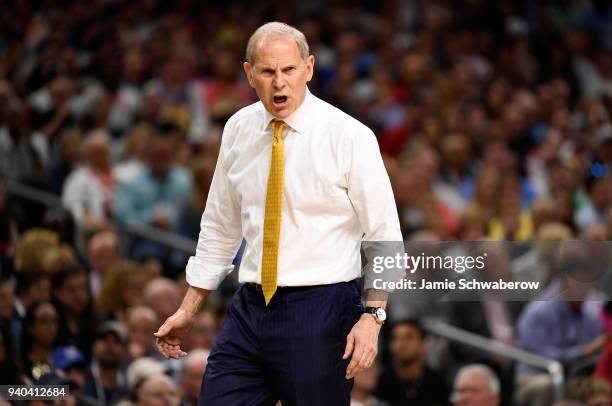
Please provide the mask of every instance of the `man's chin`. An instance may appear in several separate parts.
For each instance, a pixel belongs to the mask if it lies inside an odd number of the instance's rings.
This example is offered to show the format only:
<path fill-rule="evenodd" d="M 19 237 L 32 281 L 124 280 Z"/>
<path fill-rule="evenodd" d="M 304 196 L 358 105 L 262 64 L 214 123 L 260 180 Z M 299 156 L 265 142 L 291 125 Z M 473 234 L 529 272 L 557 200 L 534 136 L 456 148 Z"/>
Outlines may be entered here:
<path fill-rule="evenodd" d="M 292 112 L 292 110 L 290 110 L 289 106 L 285 106 L 278 108 L 275 106 L 271 106 L 270 110 L 269 110 L 271 114 L 275 117 L 279 119 L 284 119 L 289 116 Z"/>

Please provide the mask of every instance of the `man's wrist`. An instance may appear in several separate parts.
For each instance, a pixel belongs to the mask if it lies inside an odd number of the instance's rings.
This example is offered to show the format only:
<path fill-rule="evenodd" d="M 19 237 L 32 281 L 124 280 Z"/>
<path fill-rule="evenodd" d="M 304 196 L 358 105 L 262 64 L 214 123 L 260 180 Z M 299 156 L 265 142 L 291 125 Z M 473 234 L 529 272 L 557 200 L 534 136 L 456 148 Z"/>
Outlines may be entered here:
<path fill-rule="evenodd" d="M 377 326 L 379 330 L 383 326 L 383 322 L 377 320 L 375 316 L 371 314 L 366 313 L 362 313 L 361 320 L 363 320 L 368 323 L 368 324 Z"/>
<path fill-rule="evenodd" d="M 204 302 L 208 296 L 210 291 L 192 286 L 189 287 L 181 305 L 177 311 L 178 312 L 183 312 L 190 318 L 194 317 L 198 313 L 202 307 Z"/>

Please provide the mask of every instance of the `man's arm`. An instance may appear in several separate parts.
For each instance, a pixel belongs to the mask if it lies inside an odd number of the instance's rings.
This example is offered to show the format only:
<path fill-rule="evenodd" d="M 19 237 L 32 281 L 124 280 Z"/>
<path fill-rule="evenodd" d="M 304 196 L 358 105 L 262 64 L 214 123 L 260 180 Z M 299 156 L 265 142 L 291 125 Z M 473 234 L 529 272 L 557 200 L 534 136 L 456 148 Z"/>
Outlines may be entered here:
<path fill-rule="evenodd" d="M 190 258 L 186 268 L 186 280 L 190 285 L 181 305 L 174 315 L 170 316 L 155 335 L 158 349 L 164 356 L 176 358 L 186 355 L 180 348 L 182 338 L 192 325 L 194 317 L 212 290 L 216 289 L 221 282 L 233 269 L 232 262 L 240 245 L 242 238 L 242 230 L 240 216 L 240 209 L 232 186 L 228 178 L 223 162 L 223 146 L 222 144 L 201 223 L 201 229 L 195 255 Z"/>
<path fill-rule="evenodd" d="M 192 326 L 194 317 L 198 313 L 211 291 L 190 286 L 187 291 L 180 307 L 172 316 L 167 319 L 154 335 L 156 338 L 156 345 L 159 352 L 167 358 L 179 358 L 187 354 L 181 350 L 180 345 L 182 339 Z"/>
<path fill-rule="evenodd" d="M 397 242 L 402 240 L 397 211 L 390 181 L 383 162 L 375 136 L 372 132 L 364 128 L 364 131 L 358 131 L 352 134 L 347 152 L 349 156 L 350 168 L 348 172 L 348 194 L 355 210 L 364 233 L 363 241 L 380 241 L 384 245 L 384 241 Z M 371 366 L 376 357 L 378 350 L 378 336 L 382 323 L 369 314 L 363 314 L 347 337 L 347 343 L 343 359 L 351 358 L 346 375 L 347 380 L 354 377 L 356 373 Z M 366 307 L 386 307 L 388 292 L 371 289 L 369 275 L 366 275 Z"/>

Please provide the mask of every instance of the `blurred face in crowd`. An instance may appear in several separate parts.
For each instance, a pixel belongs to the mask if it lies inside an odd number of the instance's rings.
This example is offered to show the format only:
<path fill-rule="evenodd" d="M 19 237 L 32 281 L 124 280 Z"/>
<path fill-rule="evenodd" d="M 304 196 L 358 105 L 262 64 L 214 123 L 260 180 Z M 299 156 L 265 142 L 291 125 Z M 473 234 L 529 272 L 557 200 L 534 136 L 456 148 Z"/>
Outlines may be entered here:
<path fill-rule="evenodd" d="M 42 346 L 49 347 L 53 345 L 58 331 L 58 319 L 55 307 L 50 302 L 45 302 L 38 306 L 35 312 L 33 323 L 29 328 L 29 332 L 33 338 L 33 341 Z"/>
<path fill-rule="evenodd" d="M 77 315 L 81 314 L 85 309 L 88 303 L 89 297 L 86 274 L 83 271 L 66 278 L 61 286 L 56 290 L 55 294 L 62 306 Z"/>
<path fill-rule="evenodd" d="M 178 406 L 180 402 L 180 397 L 177 388 L 169 377 L 163 374 L 156 374 L 148 378 L 143 382 L 138 390 L 138 400 L 137 405 L 142 406 Z"/>
<path fill-rule="evenodd" d="M 157 315 L 159 320 L 163 321 L 174 313 L 181 303 L 181 296 L 178 287 L 175 282 L 164 278 L 158 278 L 151 281 L 147 286 L 144 293 L 146 305 L 153 309 Z"/>
<path fill-rule="evenodd" d="M 101 232 L 93 237 L 90 242 L 88 248 L 91 266 L 92 266 L 93 270 L 103 274 L 120 260 L 119 245 L 118 237 L 112 232 Z"/>
<path fill-rule="evenodd" d="M 87 162 L 93 169 L 101 171 L 106 171 L 110 169 L 111 160 L 110 155 L 110 148 L 107 139 L 103 134 L 98 133 L 90 135 L 90 138 L 86 140 L 85 145 Z"/>
<path fill-rule="evenodd" d="M 152 172 L 157 176 L 165 176 L 169 170 L 173 162 L 173 153 L 174 141 L 168 136 L 155 136 L 152 141 L 149 153 L 150 153 L 149 158 Z"/>
<path fill-rule="evenodd" d="M 424 341 L 420 331 L 415 326 L 405 323 L 397 325 L 393 328 L 390 349 L 395 363 L 399 366 L 405 366 L 405 364 L 411 363 L 422 359 L 425 349 Z"/>
<path fill-rule="evenodd" d="M 462 371 L 457 377 L 455 381 L 453 399 L 455 406 L 495 406 L 499 405 L 499 395 L 493 394 L 490 385 L 489 378 L 483 373 L 476 371 Z"/>
<path fill-rule="evenodd" d="M 49 277 L 45 275 L 38 275 L 26 291 L 22 292 L 22 296 L 20 299 L 27 304 L 29 304 L 41 301 L 46 301 L 50 300 L 51 281 Z"/>
<path fill-rule="evenodd" d="M 156 330 L 157 324 L 157 317 L 154 311 L 147 307 L 143 306 L 138 306 L 129 310 L 126 321 L 126 326 L 128 330 L 130 341 L 129 349 L 132 356 L 136 355 L 141 356 L 146 354 L 150 349 L 153 343 L 153 334 Z"/>
<path fill-rule="evenodd" d="M 143 291 L 146 285 L 153 277 L 143 272 L 135 272 L 130 274 L 126 277 L 125 284 L 122 286 L 123 290 L 123 295 L 122 299 L 126 306 L 133 306 L 141 304 L 144 302 Z"/>
<path fill-rule="evenodd" d="M 108 368 L 119 367 L 121 363 L 127 356 L 127 350 L 116 335 L 113 333 L 108 333 L 101 337 L 97 338 L 94 344 L 94 353 L 96 358 L 101 365 Z"/>
<path fill-rule="evenodd" d="M 277 37 L 265 37 L 258 45 L 255 51 L 253 65 L 245 61 L 244 68 L 250 84 L 254 89 L 267 110 L 276 118 L 283 119 L 292 114 L 301 104 L 305 98 L 307 87 L 307 82 L 311 80 L 313 74 L 314 56 L 310 55 L 304 62 L 294 39 L 290 37 Z"/>

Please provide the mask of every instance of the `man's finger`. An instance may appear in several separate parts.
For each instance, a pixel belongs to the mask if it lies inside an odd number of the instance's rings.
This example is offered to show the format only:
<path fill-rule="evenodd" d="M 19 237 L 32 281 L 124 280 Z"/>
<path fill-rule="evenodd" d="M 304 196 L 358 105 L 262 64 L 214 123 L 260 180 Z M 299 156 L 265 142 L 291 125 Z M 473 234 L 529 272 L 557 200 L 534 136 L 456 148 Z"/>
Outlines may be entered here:
<path fill-rule="evenodd" d="M 365 366 L 367 361 L 368 362 L 372 363 L 371 362 L 376 356 L 376 350 L 372 348 L 368 348 L 364 349 L 364 354 L 362 357 L 360 364 L 361 366 Z"/>
<path fill-rule="evenodd" d="M 171 329 L 166 322 L 158 329 L 158 331 L 154 333 L 154 336 L 158 337 L 162 337 L 169 333 L 169 332 Z"/>
<path fill-rule="evenodd" d="M 349 378 L 353 376 L 354 374 L 354 370 L 357 366 L 363 355 L 363 348 L 361 345 L 357 345 L 353 353 L 353 355 L 350 363 L 348 367 L 347 368 L 347 377 Z"/>
<path fill-rule="evenodd" d="M 349 336 L 347 338 L 347 343 L 344 355 L 343 355 L 342 359 L 346 359 L 350 356 L 353 351 L 354 347 L 354 338 L 350 333 Z"/>

